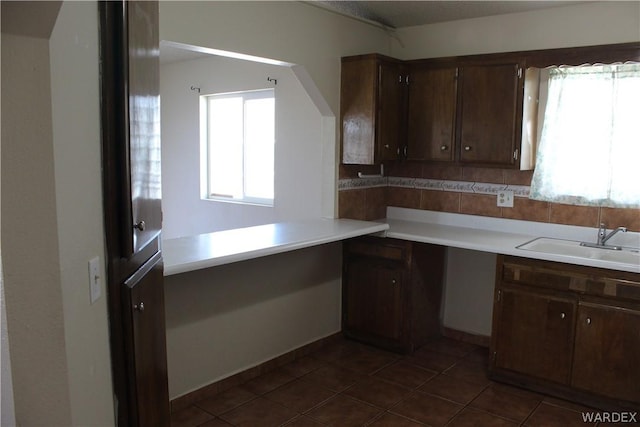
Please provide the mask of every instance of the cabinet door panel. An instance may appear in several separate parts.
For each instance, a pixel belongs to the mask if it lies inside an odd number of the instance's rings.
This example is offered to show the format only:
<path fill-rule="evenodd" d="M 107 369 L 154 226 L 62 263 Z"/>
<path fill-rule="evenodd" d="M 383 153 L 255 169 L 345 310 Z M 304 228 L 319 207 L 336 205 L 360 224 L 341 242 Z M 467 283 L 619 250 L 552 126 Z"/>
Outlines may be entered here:
<path fill-rule="evenodd" d="M 454 147 L 455 112 L 456 104 L 456 68 L 444 68 L 442 69 L 417 69 L 411 72 L 409 88 L 407 132 L 408 158 L 414 160 L 453 161 L 455 152 Z"/>
<path fill-rule="evenodd" d="M 379 66 L 379 91 L 377 141 L 377 146 L 379 150 L 378 155 L 377 162 L 397 159 L 399 155 L 400 138 L 402 119 L 404 112 L 402 70 L 399 63 L 383 62 Z"/>
<path fill-rule="evenodd" d="M 346 279 L 346 287 L 345 328 L 354 331 L 369 334 L 387 339 L 398 340 L 402 339 L 402 269 L 386 266 L 364 259 L 352 259 L 349 264 Z"/>
<path fill-rule="evenodd" d="M 167 369 L 164 298 L 163 269 L 161 257 L 159 253 L 141 267 L 138 272 L 125 282 L 124 302 L 128 311 L 125 323 L 128 338 L 127 352 L 132 355 L 129 380 L 130 383 L 131 402 L 136 408 L 131 415 L 132 419 L 131 425 L 142 426 L 170 426 Z"/>
<path fill-rule="evenodd" d="M 341 107 L 342 129 L 343 163 L 348 164 L 374 164 L 375 144 L 376 106 L 377 68 L 375 58 L 361 60 L 343 61 L 341 75 Z"/>
<path fill-rule="evenodd" d="M 514 161 L 514 155 L 516 136 L 516 127 L 518 108 L 518 64 L 500 64 L 498 65 L 468 66 L 463 68 L 462 75 L 462 83 L 460 139 L 460 162 L 513 165 Z"/>
<path fill-rule="evenodd" d="M 572 355 L 573 328 L 575 321 L 576 301 L 540 292 L 521 289 L 501 288 L 497 305 L 499 311 L 498 322 L 496 326 L 495 363 L 496 367 L 526 374 L 539 378 L 565 384 L 569 383 Z"/>
<path fill-rule="evenodd" d="M 637 366 L 640 359 L 640 311 L 625 309 L 617 307 L 586 303 L 581 303 L 578 312 L 575 347 L 575 358 L 572 376 L 572 385 L 577 388 L 594 392 L 610 397 L 640 403 L 640 371 Z"/>
<path fill-rule="evenodd" d="M 157 2 L 141 1 L 128 1 L 128 43 L 129 137 L 130 185 L 131 209 L 132 253 L 137 253 L 160 234 L 161 226 L 160 103 L 159 59 L 159 27 L 157 23 L 159 19 L 159 7 Z"/>

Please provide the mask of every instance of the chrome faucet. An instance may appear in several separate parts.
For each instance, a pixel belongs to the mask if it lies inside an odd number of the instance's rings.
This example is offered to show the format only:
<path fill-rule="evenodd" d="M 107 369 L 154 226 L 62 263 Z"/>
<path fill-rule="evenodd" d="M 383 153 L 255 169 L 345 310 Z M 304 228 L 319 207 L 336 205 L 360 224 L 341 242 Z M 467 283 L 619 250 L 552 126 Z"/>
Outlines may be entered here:
<path fill-rule="evenodd" d="M 604 223 L 600 223 L 600 226 L 598 230 L 597 242 L 595 244 L 584 242 L 581 243 L 582 246 L 601 248 L 608 249 L 619 250 L 623 249 L 619 246 L 607 246 L 606 242 L 619 232 L 627 232 L 627 227 L 618 227 L 607 234 L 607 230 Z"/>

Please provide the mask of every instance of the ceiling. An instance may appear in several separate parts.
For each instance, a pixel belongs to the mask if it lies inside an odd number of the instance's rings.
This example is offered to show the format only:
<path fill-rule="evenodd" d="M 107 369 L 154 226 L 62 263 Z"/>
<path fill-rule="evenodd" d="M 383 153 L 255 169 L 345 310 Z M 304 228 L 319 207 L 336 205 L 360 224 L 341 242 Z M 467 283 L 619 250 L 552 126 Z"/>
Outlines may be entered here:
<path fill-rule="evenodd" d="M 373 22 L 392 28 L 398 28 L 480 17 L 530 11 L 587 2 L 583 1 L 467 1 L 424 1 L 330 1 L 318 0 L 307 2 L 345 15 Z"/>

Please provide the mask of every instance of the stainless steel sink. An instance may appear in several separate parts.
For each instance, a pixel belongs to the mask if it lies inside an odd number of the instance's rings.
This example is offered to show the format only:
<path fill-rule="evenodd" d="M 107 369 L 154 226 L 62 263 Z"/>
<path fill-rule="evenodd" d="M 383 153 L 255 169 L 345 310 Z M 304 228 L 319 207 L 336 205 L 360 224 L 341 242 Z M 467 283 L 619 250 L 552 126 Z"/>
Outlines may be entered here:
<path fill-rule="evenodd" d="M 581 246 L 581 242 L 568 240 L 540 237 L 516 247 L 519 249 L 552 254 L 568 256 L 587 259 L 594 259 L 633 265 L 640 265 L 640 249 L 621 247 L 620 250 L 609 250 L 604 248 L 598 247 Z"/>

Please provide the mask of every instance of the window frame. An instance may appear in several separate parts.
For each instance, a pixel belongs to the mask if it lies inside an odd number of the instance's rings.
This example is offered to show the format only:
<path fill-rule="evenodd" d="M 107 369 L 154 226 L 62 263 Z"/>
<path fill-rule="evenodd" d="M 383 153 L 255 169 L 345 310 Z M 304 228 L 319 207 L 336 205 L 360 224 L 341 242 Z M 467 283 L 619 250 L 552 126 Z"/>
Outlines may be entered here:
<path fill-rule="evenodd" d="M 257 89 L 215 93 L 200 95 L 200 177 L 201 199 L 209 201 L 271 207 L 275 206 L 275 94 L 275 88 L 261 88 Z M 242 97 L 243 111 L 246 100 L 265 99 L 273 99 L 274 104 L 273 119 L 274 134 L 273 139 L 273 161 L 270 166 L 272 170 L 272 182 L 273 198 L 267 198 L 247 196 L 246 191 L 247 172 L 246 167 L 246 140 L 244 134 L 244 129 L 246 125 L 244 114 L 242 120 L 243 133 L 242 142 L 242 169 L 240 174 L 242 178 L 242 196 L 217 194 L 212 191 L 212 183 L 210 155 L 211 150 L 209 112 L 211 100 L 238 97 Z"/>

